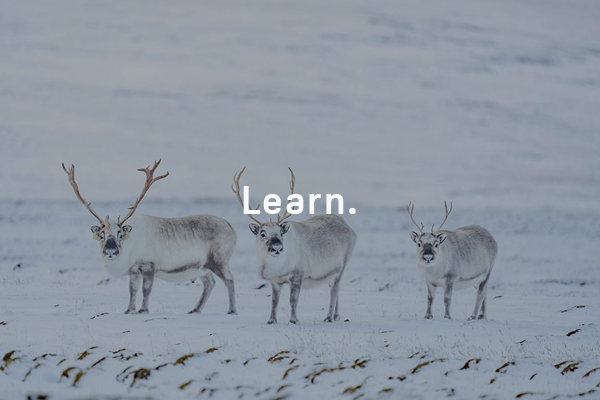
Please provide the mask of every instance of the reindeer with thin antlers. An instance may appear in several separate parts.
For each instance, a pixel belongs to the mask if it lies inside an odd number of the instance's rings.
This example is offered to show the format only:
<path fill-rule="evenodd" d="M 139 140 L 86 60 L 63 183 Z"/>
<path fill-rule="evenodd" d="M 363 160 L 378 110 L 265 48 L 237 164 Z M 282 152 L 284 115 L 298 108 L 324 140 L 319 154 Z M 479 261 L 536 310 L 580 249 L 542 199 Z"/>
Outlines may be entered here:
<path fill-rule="evenodd" d="M 286 207 L 283 217 L 279 215 L 276 222 L 261 222 L 248 213 L 248 215 L 255 223 L 249 225 L 250 229 L 256 237 L 260 276 L 272 284 L 272 308 L 268 324 L 277 323 L 277 309 L 282 285 L 288 282 L 291 286 L 290 293 L 291 316 L 290 323 L 298 324 L 297 308 L 301 286 L 309 287 L 321 283 L 327 283 L 331 286 L 329 310 L 325 322 L 339 321 L 339 301 L 340 281 L 346 266 L 351 256 L 356 240 L 356 234 L 343 218 L 336 215 L 321 215 L 312 217 L 302 222 L 286 221 L 291 215 Z M 240 194 L 240 179 L 246 168 L 234 175 L 232 189 L 244 209 L 244 204 Z M 295 177 L 290 167 L 291 179 L 290 185 L 291 195 L 294 191 Z"/>
<path fill-rule="evenodd" d="M 229 261 L 235 248 L 237 237 L 231 225 L 223 219 L 210 215 L 195 215 L 179 218 L 163 218 L 146 215 L 134 215 L 138 206 L 153 183 L 168 176 L 168 173 L 154 178 L 154 172 L 162 160 L 157 160 L 152 168 L 146 167 L 138 170 L 145 173 L 146 179 L 141 194 L 131 206 L 123 219 L 119 216 L 116 223 L 111 223 L 108 215 L 103 221 L 80 193 L 75 177 L 75 168 L 72 164 L 69 169 L 62 165 L 76 196 L 99 222 L 100 226 L 92 226 L 93 238 L 99 241 L 104 265 L 110 274 L 115 277 L 129 275 L 130 280 L 129 285 L 130 299 L 126 314 L 135 313 L 136 295 L 143 278 L 143 301 L 138 313 L 147 313 L 149 297 L 155 277 L 172 282 L 178 282 L 200 278 L 204 287 L 200 299 L 190 313 L 200 313 L 206 302 L 215 284 L 213 272 L 223 281 L 228 291 L 229 299 L 229 314 L 236 314 L 234 283 L 233 277 L 229 270 Z"/>
<path fill-rule="evenodd" d="M 433 224 L 430 233 L 423 233 L 424 225 L 417 224 L 413 216 L 415 206 L 411 203 L 406 207 L 412 222 L 418 227 L 419 233 L 412 231 L 410 236 L 417 246 L 417 261 L 421 276 L 428 288 L 426 319 L 432 319 L 431 309 L 437 287 L 444 286 L 445 318 L 450 319 L 450 307 L 453 290 L 468 287 L 475 286 L 477 290 L 475 308 L 469 320 L 486 318 L 487 295 L 489 278 L 497 255 L 498 247 L 496 241 L 488 231 L 482 227 L 474 225 L 462 227 L 454 230 L 441 230 L 452 210 L 452 203 L 448 206 L 445 201 L 445 219 L 436 231 Z"/>

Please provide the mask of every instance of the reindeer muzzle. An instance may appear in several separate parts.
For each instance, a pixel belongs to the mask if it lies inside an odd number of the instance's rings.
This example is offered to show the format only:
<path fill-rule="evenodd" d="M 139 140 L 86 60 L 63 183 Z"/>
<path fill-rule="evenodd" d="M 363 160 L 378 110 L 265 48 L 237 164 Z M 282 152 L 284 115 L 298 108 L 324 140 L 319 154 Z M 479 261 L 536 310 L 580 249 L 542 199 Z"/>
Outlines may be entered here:
<path fill-rule="evenodd" d="M 113 237 L 109 237 L 106 242 L 104 248 L 103 252 L 106 257 L 110 259 L 111 259 L 118 256 L 119 255 L 119 251 L 118 246 L 116 241 Z"/>
<path fill-rule="evenodd" d="M 424 244 L 423 246 L 423 250 L 422 257 L 423 261 L 428 264 L 432 262 L 435 258 L 435 254 L 433 250 L 433 246 L 430 244 Z"/>
<path fill-rule="evenodd" d="M 280 254 L 283 250 L 283 244 L 280 240 L 276 239 L 272 239 L 267 242 L 268 251 L 272 256 L 276 256 Z"/>

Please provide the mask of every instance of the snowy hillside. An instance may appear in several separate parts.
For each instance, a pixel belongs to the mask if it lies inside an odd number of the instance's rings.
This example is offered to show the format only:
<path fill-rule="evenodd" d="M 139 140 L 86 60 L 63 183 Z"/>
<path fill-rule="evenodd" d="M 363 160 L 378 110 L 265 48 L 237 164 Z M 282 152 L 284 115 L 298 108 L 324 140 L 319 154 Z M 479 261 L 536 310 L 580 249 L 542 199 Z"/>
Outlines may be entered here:
<path fill-rule="evenodd" d="M 25 398 L 76 399 L 250 398 L 254 399 L 357 398 L 559 399 L 600 397 L 600 265 L 594 252 L 600 247 L 600 23 L 600 5 L 595 1 L 328 1 L 186 2 L 0 2 L 0 400 Z M 75 164 L 81 189 L 101 215 L 121 216 L 140 191 L 143 175 L 134 170 L 159 159 L 171 175 L 151 188 L 138 212 L 166 217 L 205 213 L 226 217 L 237 231 L 238 244 L 230 266 L 236 281 L 238 316 L 226 315 L 226 290 L 219 280 L 202 315 L 187 315 L 200 296 L 201 283 L 174 284 L 156 280 L 148 315 L 123 315 L 128 299 L 127 279 L 109 279 L 89 227 L 96 222 L 75 198 L 60 163 Z M 357 214 L 343 216 L 359 235 L 356 249 L 342 281 L 339 323 L 326 324 L 327 286 L 301 292 L 298 326 L 289 324 L 288 288 L 284 288 L 277 326 L 266 325 L 270 308 L 270 288 L 258 277 L 253 234 L 230 188 L 232 175 L 244 165 L 254 205 L 269 193 L 287 194 L 288 167 L 295 169 L 298 193 L 340 193 Z M 426 289 L 417 272 L 414 245 L 408 236 L 413 226 L 403 207 L 415 201 L 418 221 L 441 223 L 444 199 L 455 204 L 446 228 L 478 223 L 495 234 L 500 253 L 492 276 L 488 321 L 467 322 L 476 296 L 471 288 L 454 294 L 452 322 L 443 319 L 442 295 L 437 297 L 432 321 L 425 320 Z"/>

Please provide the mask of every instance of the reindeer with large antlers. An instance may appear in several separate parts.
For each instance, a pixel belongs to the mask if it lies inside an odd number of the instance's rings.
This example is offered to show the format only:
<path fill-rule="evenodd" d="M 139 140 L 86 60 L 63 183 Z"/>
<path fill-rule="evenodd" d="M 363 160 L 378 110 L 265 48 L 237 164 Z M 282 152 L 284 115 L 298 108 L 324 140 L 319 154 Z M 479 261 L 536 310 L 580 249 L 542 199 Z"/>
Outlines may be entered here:
<path fill-rule="evenodd" d="M 213 272 L 223 281 L 229 293 L 229 314 L 236 314 L 234 283 L 233 277 L 229 270 L 229 261 L 235 248 L 237 237 L 230 224 L 223 219 L 210 215 L 195 215 L 179 218 L 162 218 L 146 215 L 134 215 L 138 206 L 153 183 L 168 176 L 168 173 L 154 178 L 154 172 L 160 163 L 159 159 L 152 167 L 138 169 L 146 174 L 145 184 L 140 195 L 129 209 L 124 218 L 119 217 L 116 223 L 111 223 L 109 215 L 103 220 L 92 208 L 90 203 L 82 197 L 75 179 L 75 169 L 73 165 L 68 169 L 63 165 L 76 196 L 99 222 L 100 226 L 92 226 L 93 238 L 99 241 L 104 265 L 112 276 L 117 277 L 129 275 L 130 281 L 129 285 L 130 299 L 126 314 L 135 313 L 136 297 L 141 282 L 142 283 L 143 301 L 138 313 L 147 313 L 149 297 L 155 277 L 167 281 L 178 282 L 200 278 L 204 287 L 200 299 L 190 313 L 200 313 L 206 302 L 215 284 Z"/>
<path fill-rule="evenodd" d="M 272 305 L 270 317 L 267 324 L 277 323 L 277 309 L 282 285 L 288 282 L 291 286 L 290 295 L 291 314 L 290 323 L 298 324 L 297 308 L 301 286 L 308 287 L 321 283 L 327 283 L 331 286 L 329 310 L 324 322 L 330 322 L 340 320 L 338 303 L 341 277 L 350 258 L 356 241 L 356 234 L 343 218 L 336 215 L 321 215 L 312 217 L 302 222 L 284 221 L 292 215 L 286 207 L 284 214 L 278 217 L 276 222 L 261 222 L 248 213 L 248 216 L 255 222 L 249 225 L 251 231 L 255 235 L 259 260 L 259 271 L 262 278 L 270 282 L 272 286 Z M 232 189 L 244 209 L 244 203 L 240 194 L 240 179 L 246 168 L 235 174 Z M 293 195 L 295 184 L 295 176 L 290 168 L 291 177 L 290 190 Z"/>
<path fill-rule="evenodd" d="M 482 227 L 474 225 L 462 227 L 454 230 L 441 230 L 452 210 L 452 204 L 448 207 L 445 201 L 445 218 L 436 231 L 432 225 L 431 233 L 423 232 L 424 225 L 416 222 L 413 215 L 414 211 L 414 204 L 409 203 L 407 210 L 412 222 L 418 227 L 419 233 L 412 231 L 410 236 L 417 246 L 417 261 L 421 277 L 425 282 L 428 288 L 426 319 L 432 319 L 431 309 L 437 287 L 444 287 L 445 318 L 451 319 L 450 308 L 453 290 L 475 286 L 477 290 L 475 308 L 469 320 L 486 318 L 488 282 L 497 255 L 498 247 L 496 241 L 488 231 Z"/>

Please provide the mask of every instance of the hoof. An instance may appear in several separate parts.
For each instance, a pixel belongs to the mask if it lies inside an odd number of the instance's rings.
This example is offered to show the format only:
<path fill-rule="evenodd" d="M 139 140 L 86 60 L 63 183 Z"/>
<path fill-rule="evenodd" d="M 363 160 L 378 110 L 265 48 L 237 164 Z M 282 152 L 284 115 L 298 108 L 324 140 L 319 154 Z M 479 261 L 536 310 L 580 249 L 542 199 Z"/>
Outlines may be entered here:
<path fill-rule="evenodd" d="M 148 314 L 148 310 L 146 309 L 141 309 L 136 313 L 141 314 Z"/>
<path fill-rule="evenodd" d="M 339 315 L 335 315 L 334 317 L 334 321 L 339 321 L 340 320 L 340 316 Z"/>
<path fill-rule="evenodd" d="M 193 309 L 189 311 L 188 314 L 195 314 L 200 312 L 196 309 Z"/>
<path fill-rule="evenodd" d="M 477 319 L 477 317 L 475 316 L 470 316 L 468 319 L 468 321 L 472 321 Z"/>
<path fill-rule="evenodd" d="M 451 316 L 449 315 L 444 316 L 445 319 L 452 320 Z"/>
<path fill-rule="evenodd" d="M 431 320 L 432 319 L 432 315 L 426 315 L 425 314 L 424 319 Z"/>
<path fill-rule="evenodd" d="M 267 321 L 267 324 L 271 325 L 272 324 L 276 324 L 277 322 L 277 320 L 275 319 L 269 319 L 271 320 Z"/>
<path fill-rule="evenodd" d="M 332 318 L 328 316 L 328 318 L 327 316 L 324 320 L 324 322 L 328 322 L 331 323 L 333 322 Z"/>
<path fill-rule="evenodd" d="M 297 320 L 290 320 L 290 324 L 294 324 L 295 325 L 299 324 L 299 321 Z"/>
<path fill-rule="evenodd" d="M 487 320 L 486 316 L 484 315 L 480 315 L 476 318 L 479 320 Z"/>
<path fill-rule="evenodd" d="M 229 310 L 228 313 L 230 315 L 237 315 L 237 314 L 236 310 Z"/>
<path fill-rule="evenodd" d="M 130 309 L 127 310 L 123 313 L 126 314 L 133 314 L 135 311 L 136 310 Z"/>

